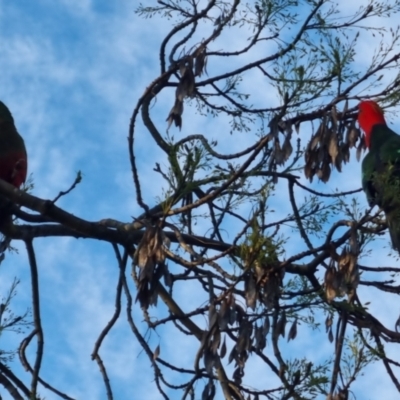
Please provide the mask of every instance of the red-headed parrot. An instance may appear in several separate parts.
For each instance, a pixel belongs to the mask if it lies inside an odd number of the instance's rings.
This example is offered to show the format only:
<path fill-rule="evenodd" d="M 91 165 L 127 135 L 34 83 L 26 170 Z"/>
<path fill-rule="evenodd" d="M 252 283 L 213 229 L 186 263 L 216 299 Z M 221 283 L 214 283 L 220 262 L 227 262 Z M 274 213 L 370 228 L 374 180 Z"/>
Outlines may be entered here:
<path fill-rule="evenodd" d="M 362 185 L 367 197 L 368 202 L 370 206 L 377 205 L 385 212 L 386 217 L 393 248 L 400 252 L 400 136 L 388 127 L 385 120 L 383 111 L 376 102 L 369 100 L 359 102 L 359 107 L 358 122 L 365 134 L 365 138 L 366 144 L 369 150 L 362 163 Z"/>

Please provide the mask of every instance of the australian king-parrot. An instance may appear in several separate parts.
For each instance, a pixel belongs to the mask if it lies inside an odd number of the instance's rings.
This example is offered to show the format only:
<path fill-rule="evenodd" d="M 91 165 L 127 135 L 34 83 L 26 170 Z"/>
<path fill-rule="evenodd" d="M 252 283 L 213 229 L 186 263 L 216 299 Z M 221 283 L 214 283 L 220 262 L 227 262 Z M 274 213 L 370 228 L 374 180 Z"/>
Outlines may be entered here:
<path fill-rule="evenodd" d="M 375 102 L 370 100 L 360 101 L 359 108 L 358 121 L 359 125 L 365 134 L 365 140 L 368 150 L 369 150 L 362 163 L 362 185 L 367 197 L 368 202 L 371 206 L 376 205 L 380 207 L 385 213 L 393 248 L 400 252 L 400 136 L 387 126 L 382 108 Z"/>
<path fill-rule="evenodd" d="M 17 131 L 12 114 L 4 103 L 0 101 L 0 178 L 18 188 L 25 182 L 27 173 L 27 155 L 24 140 Z M 4 222 L 5 212 L 2 202 L 1 201 L 0 212 L 0 222 Z"/>

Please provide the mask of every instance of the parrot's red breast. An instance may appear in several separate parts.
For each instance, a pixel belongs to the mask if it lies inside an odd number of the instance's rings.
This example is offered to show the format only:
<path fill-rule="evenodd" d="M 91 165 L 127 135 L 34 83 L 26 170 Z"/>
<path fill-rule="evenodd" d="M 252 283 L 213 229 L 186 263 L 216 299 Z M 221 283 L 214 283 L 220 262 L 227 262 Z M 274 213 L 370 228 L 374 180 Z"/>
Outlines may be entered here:
<path fill-rule="evenodd" d="M 27 165 L 26 154 L 23 152 L 17 152 L 0 158 L 0 178 L 18 188 L 25 182 L 27 174 Z"/>
<path fill-rule="evenodd" d="M 12 115 L 6 105 L 0 101 L 0 178 L 13 185 L 18 188 L 25 182 L 27 174 L 27 155 L 23 139 L 19 134 L 16 129 Z"/>

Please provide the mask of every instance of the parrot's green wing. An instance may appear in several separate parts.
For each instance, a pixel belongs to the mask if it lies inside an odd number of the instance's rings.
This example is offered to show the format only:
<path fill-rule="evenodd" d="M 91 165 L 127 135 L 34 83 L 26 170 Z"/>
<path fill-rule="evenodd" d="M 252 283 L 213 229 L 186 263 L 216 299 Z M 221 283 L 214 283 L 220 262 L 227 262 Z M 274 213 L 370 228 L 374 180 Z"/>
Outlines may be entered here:
<path fill-rule="evenodd" d="M 373 128 L 371 144 L 369 153 L 365 157 L 362 163 L 362 186 L 366 194 L 368 202 L 371 206 L 376 205 L 383 209 L 386 215 L 393 246 L 396 249 L 400 251 L 400 136 L 385 125 L 380 125 Z"/>
<path fill-rule="evenodd" d="M 368 203 L 371 207 L 375 205 L 374 196 L 374 190 L 372 184 L 372 180 L 374 169 L 374 161 L 373 156 L 370 151 L 364 158 L 362 162 L 362 187 L 366 195 Z"/>

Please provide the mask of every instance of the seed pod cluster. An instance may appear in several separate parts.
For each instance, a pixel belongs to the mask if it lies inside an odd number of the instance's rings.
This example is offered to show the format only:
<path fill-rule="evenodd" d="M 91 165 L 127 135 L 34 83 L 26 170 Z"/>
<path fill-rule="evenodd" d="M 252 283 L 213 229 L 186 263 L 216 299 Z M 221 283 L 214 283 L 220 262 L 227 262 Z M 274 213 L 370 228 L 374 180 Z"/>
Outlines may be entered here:
<path fill-rule="evenodd" d="M 277 303 L 280 295 L 282 283 L 285 274 L 285 270 L 279 266 L 278 252 L 280 248 L 273 242 L 272 237 L 264 236 L 257 224 L 253 224 L 253 228 L 246 241 L 241 247 L 241 257 L 245 273 L 243 274 L 246 305 L 254 311 L 258 301 L 269 310 L 273 308 Z"/>
<path fill-rule="evenodd" d="M 328 338 L 331 343 L 332 343 L 334 339 L 332 330 L 333 320 L 333 315 L 329 313 L 325 321 L 326 333 L 328 334 Z"/>
<path fill-rule="evenodd" d="M 161 228 L 154 226 L 148 226 L 145 231 L 142 238 L 136 250 L 133 261 L 133 267 L 136 266 L 140 268 L 140 271 L 138 279 L 138 290 L 136 299 L 140 304 L 142 308 L 146 309 L 151 305 L 156 305 L 157 299 L 157 288 L 160 277 L 168 275 L 167 268 L 165 261 L 165 255 L 164 246 L 169 244 L 167 239 Z"/>
<path fill-rule="evenodd" d="M 277 166 L 284 165 L 291 155 L 293 151 L 293 148 L 291 143 L 293 130 L 293 127 L 290 121 L 284 121 L 282 120 L 278 121 L 275 116 L 270 122 L 269 125 L 270 131 L 268 135 L 270 141 L 272 141 L 272 151 L 268 167 L 270 171 L 275 170 Z M 281 142 L 281 137 L 280 132 L 284 137 L 282 144 Z M 299 126 L 296 125 L 295 128 L 298 133 Z"/>
<path fill-rule="evenodd" d="M 261 351 L 267 346 L 267 336 L 270 331 L 270 322 L 268 314 L 259 319 L 256 323 L 250 319 L 241 305 L 237 303 L 235 297 L 232 293 L 228 293 L 217 305 L 212 304 L 209 309 L 208 322 L 209 328 L 204 334 L 201 346 L 201 355 L 206 370 L 211 376 L 213 373 L 213 369 L 218 366 L 219 358 L 224 358 L 227 354 L 227 348 L 226 337 L 223 333 L 229 331 L 231 339 L 235 335 L 235 343 L 229 353 L 228 359 L 228 363 L 235 362 L 235 368 L 233 372 L 232 378 L 239 386 L 245 373 L 244 366 L 254 346 L 257 350 Z"/>
<path fill-rule="evenodd" d="M 195 77 L 199 77 L 206 72 L 207 57 L 206 56 L 206 48 L 204 45 L 200 45 L 193 53 L 194 54 L 187 55 L 181 58 L 178 63 L 179 69 L 179 82 L 176 91 L 174 104 L 167 118 L 168 130 L 173 122 L 180 130 L 182 126 L 183 104 L 185 97 L 193 98 L 195 95 Z"/>
<path fill-rule="evenodd" d="M 317 130 L 310 139 L 305 152 L 305 176 L 312 182 L 314 176 L 316 176 L 325 183 L 329 180 L 333 167 L 341 172 L 343 163 L 347 163 L 350 159 L 350 149 L 357 148 L 356 156 L 359 161 L 361 153 L 366 147 L 364 136 L 361 133 L 360 129 L 356 128 L 354 121 L 345 124 L 339 120 L 336 108 L 332 107 L 331 111 L 325 114 Z M 341 114 L 344 115 L 345 111 Z"/>
<path fill-rule="evenodd" d="M 327 301 L 330 302 L 336 297 L 340 297 L 347 294 L 349 303 L 352 300 L 358 286 L 360 278 L 358 263 L 357 263 L 359 251 L 357 241 L 354 245 L 351 240 L 349 246 L 344 246 L 341 254 L 336 256 L 335 259 L 331 259 L 330 263 L 325 273 L 324 284 Z"/>
<path fill-rule="evenodd" d="M 269 311 L 271 309 L 276 305 L 280 295 L 282 283 L 285 272 L 283 268 L 278 268 L 276 263 L 265 262 L 265 264 L 260 262 L 260 260 L 255 260 L 251 268 L 244 274 L 245 292 L 246 305 L 253 310 L 257 307 L 257 301 L 261 302 Z"/>

